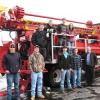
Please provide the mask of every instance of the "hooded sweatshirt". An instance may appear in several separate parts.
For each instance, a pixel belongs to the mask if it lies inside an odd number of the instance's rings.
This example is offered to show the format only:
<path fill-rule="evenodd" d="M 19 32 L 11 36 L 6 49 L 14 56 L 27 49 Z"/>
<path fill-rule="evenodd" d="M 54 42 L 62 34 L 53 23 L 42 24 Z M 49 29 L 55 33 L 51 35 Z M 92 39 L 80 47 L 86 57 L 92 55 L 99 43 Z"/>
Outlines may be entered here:
<path fill-rule="evenodd" d="M 11 74 L 12 73 L 17 73 L 21 68 L 21 61 L 20 54 L 16 52 L 17 53 L 8 53 L 4 55 L 3 60 L 3 66 L 4 70 L 9 70 Z"/>

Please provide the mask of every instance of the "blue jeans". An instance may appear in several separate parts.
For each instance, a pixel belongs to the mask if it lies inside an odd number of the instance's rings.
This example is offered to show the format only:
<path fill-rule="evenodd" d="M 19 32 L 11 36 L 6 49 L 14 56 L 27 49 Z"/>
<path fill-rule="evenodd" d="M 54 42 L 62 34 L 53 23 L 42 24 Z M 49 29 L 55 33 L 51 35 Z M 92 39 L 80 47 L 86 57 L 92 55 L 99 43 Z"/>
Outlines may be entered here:
<path fill-rule="evenodd" d="M 42 95 L 42 91 L 43 81 L 43 73 L 41 72 L 31 72 L 31 96 L 35 96 L 36 90 L 36 84 L 37 86 L 37 95 L 40 96 Z"/>
<path fill-rule="evenodd" d="M 73 53 L 73 48 L 75 45 L 75 43 L 73 42 L 68 42 L 68 53 L 71 54 Z"/>
<path fill-rule="evenodd" d="M 14 90 L 15 88 L 14 92 L 15 90 L 14 94 L 17 100 L 19 97 L 19 83 L 20 77 L 19 73 L 13 74 L 9 73 L 11 74 L 8 74 L 6 75 L 7 79 L 7 100 L 12 100 L 12 93 L 11 90 L 13 81 L 14 83 Z"/>
<path fill-rule="evenodd" d="M 73 83 L 74 87 L 78 87 L 81 86 L 81 68 L 79 66 L 78 68 L 74 70 L 73 75 Z"/>
<path fill-rule="evenodd" d="M 65 75 L 67 79 L 67 83 L 68 89 L 69 89 L 73 88 L 71 87 L 71 83 L 70 80 L 71 76 L 70 73 L 71 75 L 70 70 L 65 70 L 61 72 L 61 77 L 60 88 L 63 92 L 64 88 Z"/>

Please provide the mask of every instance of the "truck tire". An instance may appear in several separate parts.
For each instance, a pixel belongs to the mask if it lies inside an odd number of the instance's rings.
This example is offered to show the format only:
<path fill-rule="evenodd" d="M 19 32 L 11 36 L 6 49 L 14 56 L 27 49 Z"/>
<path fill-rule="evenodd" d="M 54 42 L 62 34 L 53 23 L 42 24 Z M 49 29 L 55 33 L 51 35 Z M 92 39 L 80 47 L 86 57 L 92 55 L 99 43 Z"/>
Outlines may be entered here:
<path fill-rule="evenodd" d="M 98 64 L 100 67 L 100 58 L 98 58 Z"/>
<path fill-rule="evenodd" d="M 60 86 L 59 85 L 59 84 L 61 80 L 61 73 L 60 69 L 53 67 L 49 73 L 50 85 L 54 87 Z"/>

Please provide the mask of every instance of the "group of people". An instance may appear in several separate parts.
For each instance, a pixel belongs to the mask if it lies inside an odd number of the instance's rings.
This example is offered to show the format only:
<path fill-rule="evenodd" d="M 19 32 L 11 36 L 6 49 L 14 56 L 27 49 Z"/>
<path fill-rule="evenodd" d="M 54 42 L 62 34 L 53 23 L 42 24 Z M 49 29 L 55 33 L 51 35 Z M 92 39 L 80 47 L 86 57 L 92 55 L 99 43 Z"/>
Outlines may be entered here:
<path fill-rule="evenodd" d="M 61 24 L 57 27 L 57 31 L 52 25 L 52 22 L 50 21 L 45 28 L 44 25 L 39 25 L 38 29 L 35 32 L 32 37 L 32 42 L 35 46 L 34 45 L 34 50 L 32 54 L 28 57 L 28 65 L 31 72 L 31 100 L 35 100 L 36 90 L 37 90 L 37 96 L 42 99 L 46 97 L 42 94 L 43 82 L 43 72 L 45 65 L 45 59 L 49 59 L 51 57 L 50 53 L 51 41 L 51 33 L 55 33 L 56 31 L 60 34 L 63 34 L 63 38 L 62 35 L 58 35 L 59 41 L 59 45 L 63 45 L 64 42 L 65 46 L 62 48 L 62 52 L 59 54 L 58 58 L 58 61 L 59 69 L 61 69 L 61 77 L 60 88 L 63 93 L 64 91 L 64 87 L 65 75 L 67 78 L 67 82 L 68 90 L 70 90 L 73 88 L 80 88 L 81 86 L 81 75 L 82 63 L 82 59 L 80 55 L 78 53 L 78 49 L 76 48 L 69 50 L 69 47 L 66 46 L 66 43 L 70 45 L 68 46 L 73 46 L 74 42 L 74 35 L 72 35 L 72 32 L 73 28 L 71 24 L 70 27 L 70 33 L 68 30 L 66 26 L 67 25 Z M 14 81 L 15 94 L 16 100 L 20 100 L 19 91 L 20 72 L 21 66 L 21 58 L 19 53 L 17 52 L 16 51 L 16 47 L 15 43 L 11 43 L 9 47 L 9 48 L 8 52 L 4 55 L 3 60 L 3 67 L 6 73 L 7 81 L 7 100 L 12 100 L 12 96 L 11 91 L 12 84 Z M 86 79 L 87 85 L 92 85 L 94 77 L 94 69 L 95 65 L 97 62 L 97 58 L 95 54 L 91 52 L 91 48 L 89 47 L 87 48 L 87 52 L 84 56 L 84 60 L 86 72 Z M 72 77 L 73 82 L 70 81 L 71 76 L 72 75 L 73 79 Z M 65 23 L 65 19 L 62 19 L 62 22 Z M 68 32 L 67 37 L 66 37 L 65 33 Z M 68 34 L 71 34 L 71 37 L 68 36 Z M 48 56 L 46 54 L 47 52 Z M 70 42 L 69 40 L 70 38 Z M 37 89 L 36 88 L 37 85 Z M 72 52 L 69 52 L 70 51 Z"/>
<path fill-rule="evenodd" d="M 80 88 L 81 86 L 81 75 L 82 61 L 81 57 L 78 53 L 78 49 L 77 48 L 73 50 L 73 54 L 71 55 L 68 53 L 67 48 L 68 47 L 63 47 L 63 51 L 61 55 L 59 55 L 59 57 L 58 61 L 59 67 L 61 70 L 61 78 L 60 87 L 62 92 L 64 92 L 64 87 L 65 77 L 66 75 L 67 81 L 68 90 L 72 90 L 72 88 Z M 72 81 L 74 82 L 71 82 L 71 75 L 72 77 Z"/>
<path fill-rule="evenodd" d="M 63 45 L 68 47 L 68 51 L 71 55 L 72 54 L 72 50 L 75 45 L 75 38 L 76 34 L 74 32 L 74 27 L 72 23 L 71 23 L 68 25 L 66 25 L 66 19 L 64 18 L 62 18 L 62 23 L 58 25 L 56 29 L 57 29 L 58 39 L 58 45 L 62 46 Z"/>
<path fill-rule="evenodd" d="M 12 100 L 12 85 L 14 82 L 14 95 L 16 100 L 21 100 L 20 97 L 19 90 L 20 74 L 21 66 L 22 66 L 21 62 L 21 58 L 20 53 L 16 51 L 16 44 L 12 42 L 9 47 L 8 52 L 4 55 L 3 60 L 3 67 L 5 71 L 7 80 L 7 100 Z M 44 69 L 45 65 L 44 57 L 42 55 L 39 51 L 39 46 L 37 45 L 35 45 L 33 53 L 29 56 L 28 65 L 31 72 L 31 77 L 30 75 L 31 79 L 31 100 L 35 100 L 36 89 L 36 85 L 38 85 L 37 88 L 37 95 L 38 97 L 43 99 L 44 98 L 46 97 L 42 94 L 43 80 L 43 73 L 42 73 Z"/>
<path fill-rule="evenodd" d="M 91 48 L 89 47 L 87 47 L 87 54 L 86 52 L 83 56 L 83 62 L 82 64 L 82 59 L 80 55 L 78 53 L 78 49 L 76 48 L 73 49 L 73 54 L 70 55 L 67 50 L 68 50 L 67 47 L 63 47 L 63 52 L 59 55 L 58 60 L 59 67 L 61 70 L 61 77 L 60 88 L 61 92 L 64 92 L 64 88 L 65 78 L 66 76 L 67 82 L 67 86 L 68 90 L 71 90 L 75 88 L 81 88 L 81 73 L 82 75 L 81 71 L 82 72 L 81 68 L 82 70 L 82 65 L 84 62 L 85 71 L 86 85 L 88 86 L 92 86 L 92 84 L 94 80 L 94 70 L 95 66 L 97 63 L 97 58 L 95 54 L 91 52 Z"/>
<path fill-rule="evenodd" d="M 45 60 L 50 61 L 51 59 L 51 35 L 53 34 L 57 35 L 58 39 L 58 46 L 64 46 L 62 45 L 67 46 L 68 46 L 68 51 L 71 55 L 72 51 L 72 49 L 75 45 L 75 34 L 73 30 L 74 30 L 74 27 L 72 23 L 71 23 L 68 25 L 66 25 L 66 19 L 64 18 L 60 21 L 62 21 L 62 23 L 56 26 L 54 26 L 52 20 L 49 20 L 48 24 L 44 26 L 45 25 L 40 24 L 34 33 L 33 33 L 31 41 L 32 41 L 33 45 L 39 45 L 41 54 L 44 56 Z"/>
<path fill-rule="evenodd" d="M 45 60 L 50 61 L 51 57 L 50 51 L 51 53 L 50 49 L 51 51 L 51 34 L 54 33 L 55 33 L 55 27 L 53 27 L 52 20 L 50 20 L 48 24 L 45 26 L 41 24 L 40 24 L 34 33 L 33 33 L 31 41 L 32 41 L 33 45 L 38 45 L 40 47 L 40 51 L 43 56 L 44 56 Z M 47 55 L 48 53 L 48 57 Z"/>

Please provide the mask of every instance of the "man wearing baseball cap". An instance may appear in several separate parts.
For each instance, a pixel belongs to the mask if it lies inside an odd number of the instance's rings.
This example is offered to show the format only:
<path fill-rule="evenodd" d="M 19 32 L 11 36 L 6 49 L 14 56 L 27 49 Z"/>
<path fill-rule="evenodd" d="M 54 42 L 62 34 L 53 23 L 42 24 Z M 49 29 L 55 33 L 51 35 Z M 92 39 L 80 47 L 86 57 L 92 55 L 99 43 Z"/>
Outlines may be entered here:
<path fill-rule="evenodd" d="M 19 74 L 21 67 L 21 60 L 20 55 L 17 51 L 16 53 L 16 47 L 15 43 L 10 43 L 10 45 L 7 53 L 4 55 L 3 60 L 3 67 L 5 71 L 7 78 L 7 100 L 12 100 L 11 87 L 12 89 L 12 83 L 14 83 L 14 85 L 15 93 L 14 93 L 16 100 L 20 100 L 19 93 L 19 86 L 20 74 Z"/>
<path fill-rule="evenodd" d="M 29 65 L 31 72 L 31 100 L 35 100 L 36 88 L 37 85 L 37 93 L 38 97 L 43 99 L 46 97 L 42 94 L 43 80 L 43 72 L 45 65 L 44 58 L 39 51 L 39 46 L 37 45 L 35 45 L 33 53 L 29 56 Z"/>

